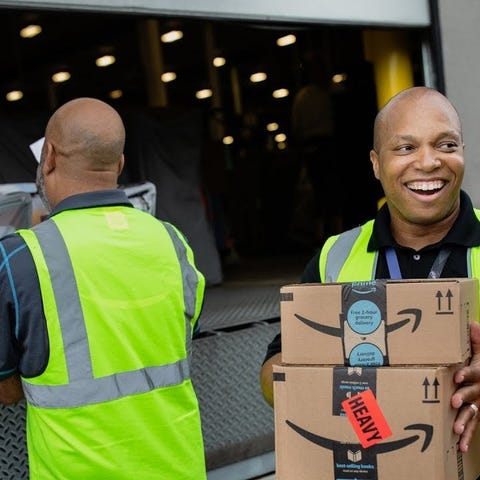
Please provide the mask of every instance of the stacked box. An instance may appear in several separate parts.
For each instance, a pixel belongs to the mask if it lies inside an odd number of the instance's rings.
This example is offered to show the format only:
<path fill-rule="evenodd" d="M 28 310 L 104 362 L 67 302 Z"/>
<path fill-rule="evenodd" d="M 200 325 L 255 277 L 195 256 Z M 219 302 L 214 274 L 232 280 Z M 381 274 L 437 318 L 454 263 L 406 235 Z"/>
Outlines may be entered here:
<path fill-rule="evenodd" d="M 289 364 L 351 365 L 355 366 L 406 365 L 439 365 L 461 363 L 470 357 L 469 322 L 478 318 L 478 279 L 440 279 L 436 280 L 389 280 L 357 283 L 331 284 L 305 284 L 284 286 L 281 291 L 282 362 Z"/>
<path fill-rule="evenodd" d="M 450 279 L 415 281 L 384 281 L 344 284 L 289 285 L 281 289 L 282 365 L 274 366 L 276 480 L 409 480 L 416 478 L 443 480 L 475 480 L 480 474 L 480 432 L 476 433 L 467 455 L 457 451 L 457 438 L 452 429 L 456 411 L 449 403 L 455 390 L 453 375 L 470 357 L 469 322 L 477 319 L 478 283 L 477 279 Z"/>

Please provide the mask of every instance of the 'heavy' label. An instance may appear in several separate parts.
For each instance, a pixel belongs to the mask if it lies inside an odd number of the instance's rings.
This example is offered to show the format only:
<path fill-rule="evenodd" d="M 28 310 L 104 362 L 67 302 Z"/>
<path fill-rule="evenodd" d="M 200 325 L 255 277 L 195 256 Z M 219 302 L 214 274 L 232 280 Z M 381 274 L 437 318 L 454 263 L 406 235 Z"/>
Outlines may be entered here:
<path fill-rule="evenodd" d="M 363 448 L 369 447 L 387 438 L 393 434 L 380 408 L 372 391 L 366 390 L 357 394 L 342 402 L 342 406 Z"/>

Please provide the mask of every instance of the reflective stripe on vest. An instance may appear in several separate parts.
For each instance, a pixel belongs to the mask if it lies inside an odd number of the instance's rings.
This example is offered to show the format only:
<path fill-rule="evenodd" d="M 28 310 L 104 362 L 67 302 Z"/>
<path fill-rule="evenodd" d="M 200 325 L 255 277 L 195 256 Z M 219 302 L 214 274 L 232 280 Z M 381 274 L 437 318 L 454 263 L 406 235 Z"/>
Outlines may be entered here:
<path fill-rule="evenodd" d="M 186 250 L 185 246 L 178 236 L 179 235 L 171 224 L 164 222 L 163 223 L 171 238 L 174 245 L 181 268 L 185 310 L 186 314 L 186 335 L 187 355 L 190 356 L 192 348 L 192 331 L 190 323 L 191 320 L 195 314 L 196 300 L 196 295 L 198 280 L 197 274 L 192 265 L 188 262 Z"/>
<path fill-rule="evenodd" d="M 45 408 L 67 408 L 83 406 L 117 399 L 129 395 L 144 393 L 162 387 L 180 384 L 190 377 L 188 360 L 184 359 L 171 364 L 144 368 L 134 371 L 121 372 L 109 376 L 94 378 L 85 324 L 72 265 L 64 240 L 55 222 L 48 220 L 33 228 L 50 272 L 64 345 L 69 384 L 61 385 L 39 385 L 22 382 L 26 398 L 33 405 Z M 188 345 L 191 344 L 191 328 L 190 321 L 195 311 L 195 298 L 196 286 L 192 280 L 193 269 L 187 260 L 185 246 L 171 226 L 164 223 L 173 242 L 181 265 L 186 316 Z"/>
<path fill-rule="evenodd" d="M 361 232 L 361 227 L 357 227 L 340 235 L 337 240 L 332 246 L 327 255 L 325 275 L 325 279 L 324 282 L 335 282 L 350 253 L 353 246 Z"/>
<path fill-rule="evenodd" d="M 370 221 L 365 224 L 345 232 L 330 239 L 328 239 L 320 254 L 320 273 L 322 281 L 326 283 L 344 281 L 353 281 L 348 278 L 342 279 L 342 270 L 346 265 L 348 266 L 347 262 L 354 249 L 358 249 L 362 252 L 366 252 L 367 247 L 373 228 L 373 221 Z M 378 251 L 367 256 L 355 257 L 355 272 L 356 280 L 368 280 L 374 278 L 378 257 Z"/>

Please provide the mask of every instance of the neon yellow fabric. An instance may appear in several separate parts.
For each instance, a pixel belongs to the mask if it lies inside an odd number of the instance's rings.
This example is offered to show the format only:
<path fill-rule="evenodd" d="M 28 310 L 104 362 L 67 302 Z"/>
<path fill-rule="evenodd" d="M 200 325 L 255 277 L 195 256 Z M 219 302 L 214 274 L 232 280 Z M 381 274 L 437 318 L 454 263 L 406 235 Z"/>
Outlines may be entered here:
<path fill-rule="evenodd" d="M 94 377 L 98 378 L 148 367 L 170 364 L 188 357 L 187 342 L 200 311 L 205 284 L 202 274 L 195 269 L 197 277 L 194 314 L 189 325 L 186 321 L 182 273 L 174 246 L 164 225 L 149 215 L 134 208 L 115 206 L 62 212 L 52 217 L 64 239 L 71 259 L 85 323 Z M 188 377 L 181 384 L 154 389 L 150 392 L 120 397 L 114 400 L 71 408 L 41 408 L 27 404 L 27 436 L 31 480 L 109 480 L 130 480 L 136 478 L 144 480 L 200 480 L 206 478 L 200 417 L 197 400 L 191 381 Z M 19 231 L 33 255 L 39 278 L 49 338 L 50 356 L 45 372 L 35 378 L 23 378 L 22 382 L 40 385 L 61 385 L 69 382 L 60 327 L 49 272 L 33 231 Z M 189 261 L 193 262 L 193 254 L 182 238 Z M 157 240 L 145 242 L 145 238 Z"/>
<path fill-rule="evenodd" d="M 376 257 L 376 252 L 367 252 L 367 246 L 373 230 L 373 219 L 361 226 L 361 232 L 353 246 L 348 257 L 348 261 L 344 263 L 336 280 L 338 282 L 364 281 L 373 280 L 374 268 Z M 321 279 L 326 278 L 326 262 L 328 254 L 332 246 L 339 238 L 341 234 L 328 238 L 320 254 L 320 267 Z"/>
<path fill-rule="evenodd" d="M 377 256 L 377 252 L 368 252 L 367 248 L 373 229 L 373 219 L 361 226 L 361 231 L 354 244 L 335 281 L 339 282 L 368 281 L 374 279 Z M 332 247 L 342 234 L 329 238 L 322 249 L 319 262 L 320 274 L 322 279 L 326 278 L 326 265 L 328 255 Z M 470 249 L 470 268 L 472 273 L 472 277 L 480 279 L 480 245 Z M 480 209 L 474 209 L 476 216 L 480 221 Z M 480 281 L 479 283 L 479 299 L 480 297 Z"/>

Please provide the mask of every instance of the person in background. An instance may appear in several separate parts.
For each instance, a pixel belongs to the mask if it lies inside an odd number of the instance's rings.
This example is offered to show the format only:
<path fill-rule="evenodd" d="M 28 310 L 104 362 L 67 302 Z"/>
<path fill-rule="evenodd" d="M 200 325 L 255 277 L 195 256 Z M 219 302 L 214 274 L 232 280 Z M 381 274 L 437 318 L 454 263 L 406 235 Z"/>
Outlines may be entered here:
<path fill-rule="evenodd" d="M 343 223 L 342 214 L 342 188 L 341 163 L 336 146 L 335 131 L 334 104 L 331 78 L 325 66 L 325 60 L 315 52 L 309 51 L 306 57 L 304 66 L 307 82 L 295 95 L 292 106 L 291 123 L 293 140 L 301 165 L 306 171 L 308 179 L 311 185 L 313 198 L 314 222 L 313 243 L 316 245 L 327 237 L 341 232 Z"/>
<path fill-rule="evenodd" d="M 480 262 L 473 259 L 480 254 L 480 211 L 474 209 L 470 198 L 461 188 L 464 172 L 464 148 L 461 125 L 457 111 L 448 99 L 438 91 L 425 87 L 413 87 L 395 95 L 377 115 L 374 126 L 374 142 L 370 157 L 375 177 L 381 182 L 387 202 L 378 212 L 376 218 L 357 228 L 329 238 L 321 249 L 306 266 L 302 278 L 304 283 L 366 281 L 374 279 L 480 277 Z M 469 365 L 459 369 L 454 376 L 454 381 L 458 387 L 451 400 L 451 406 L 458 411 L 452 430 L 459 436 L 459 447 L 462 452 L 467 450 L 478 421 L 477 414 L 480 403 L 480 324 L 473 322 L 470 328 L 473 354 Z M 281 338 L 279 334 L 269 345 L 261 371 L 260 380 L 265 399 L 273 406 L 272 364 L 281 363 Z"/>
<path fill-rule="evenodd" d="M 1 239 L 0 298 L 0 402 L 7 404 L 18 402 L 24 395 L 27 401 L 27 443 L 31 479 L 157 479 L 196 480 L 206 478 L 201 422 L 198 403 L 189 374 L 189 359 L 192 332 L 202 306 L 205 283 L 203 275 L 196 269 L 192 252 L 181 233 L 173 226 L 133 207 L 124 192 L 117 188 L 117 179 L 124 165 L 125 129 L 119 114 L 107 104 L 93 98 L 79 98 L 66 103 L 55 112 L 48 122 L 37 177 L 38 189 L 50 213 L 48 218 L 31 229 L 18 231 Z"/>

